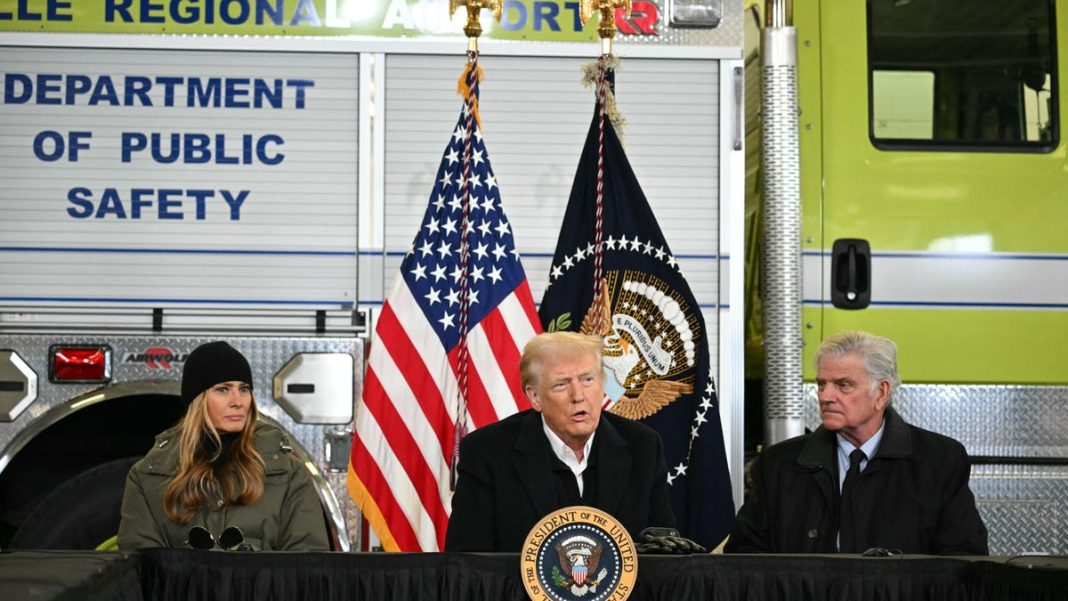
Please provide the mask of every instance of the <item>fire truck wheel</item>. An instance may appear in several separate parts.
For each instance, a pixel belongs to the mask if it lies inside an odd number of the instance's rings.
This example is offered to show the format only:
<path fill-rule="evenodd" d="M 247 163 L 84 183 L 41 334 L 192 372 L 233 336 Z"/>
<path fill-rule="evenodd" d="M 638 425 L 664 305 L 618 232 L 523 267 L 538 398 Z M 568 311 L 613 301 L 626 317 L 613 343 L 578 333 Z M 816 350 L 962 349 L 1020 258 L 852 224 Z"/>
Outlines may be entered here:
<path fill-rule="evenodd" d="M 120 517 L 120 511 L 126 476 L 130 468 L 141 457 L 128 457 L 103 463 L 81 473 L 53 489 L 34 508 L 20 526 L 11 541 L 11 547 L 25 549 L 92 549 L 117 533 Z"/>

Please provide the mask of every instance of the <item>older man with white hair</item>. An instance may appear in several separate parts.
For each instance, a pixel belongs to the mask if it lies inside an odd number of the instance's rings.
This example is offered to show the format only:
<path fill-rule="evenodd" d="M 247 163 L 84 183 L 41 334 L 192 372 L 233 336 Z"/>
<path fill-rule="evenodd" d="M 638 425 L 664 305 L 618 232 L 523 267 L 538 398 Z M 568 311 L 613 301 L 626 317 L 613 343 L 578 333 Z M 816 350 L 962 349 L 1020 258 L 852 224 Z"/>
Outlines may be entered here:
<path fill-rule="evenodd" d="M 816 353 L 818 398 L 822 425 L 816 431 L 769 447 L 751 466 L 752 491 L 737 516 L 725 552 L 794 553 L 859 553 L 875 548 L 897 553 L 988 555 L 987 534 L 969 487 L 970 461 L 963 446 L 951 438 L 910 425 L 890 407 L 899 382 L 896 346 L 891 340 L 863 332 L 845 332 L 827 338 Z"/>

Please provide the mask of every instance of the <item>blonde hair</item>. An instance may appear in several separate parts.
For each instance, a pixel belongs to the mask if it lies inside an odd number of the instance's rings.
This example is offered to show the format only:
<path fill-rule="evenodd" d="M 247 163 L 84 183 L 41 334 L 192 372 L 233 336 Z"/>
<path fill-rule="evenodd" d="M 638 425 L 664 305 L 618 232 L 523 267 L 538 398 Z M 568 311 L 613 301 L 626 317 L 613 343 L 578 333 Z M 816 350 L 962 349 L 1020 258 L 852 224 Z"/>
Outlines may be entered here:
<path fill-rule="evenodd" d="M 541 374 L 542 366 L 547 360 L 560 356 L 570 357 L 586 354 L 591 355 L 600 360 L 602 356 L 603 346 L 603 340 L 599 336 L 587 335 L 566 331 L 560 331 L 549 333 L 542 333 L 531 339 L 525 346 L 520 363 L 521 381 L 523 387 L 536 386 Z M 598 360 L 599 371 L 603 374 L 603 364 Z"/>
<path fill-rule="evenodd" d="M 254 395 L 251 400 L 245 426 L 230 448 L 229 457 L 218 463 L 222 449 L 221 437 L 211 421 L 204 391 L 194 398 L 179 425 L 178 444 L 179 463 L 178 472 L 165 488 L 163 499 L 164 512 L 172 521 L 182 524 L 188 522 L 213 494 L 219 494 L 226 505 L 250 505 L 259 500 L 263 494 L 265 477 L 265 462 L 254 446 L 254 436 L 258 415 Z M 213 449 L 208 442 L 214 443 Z"/>

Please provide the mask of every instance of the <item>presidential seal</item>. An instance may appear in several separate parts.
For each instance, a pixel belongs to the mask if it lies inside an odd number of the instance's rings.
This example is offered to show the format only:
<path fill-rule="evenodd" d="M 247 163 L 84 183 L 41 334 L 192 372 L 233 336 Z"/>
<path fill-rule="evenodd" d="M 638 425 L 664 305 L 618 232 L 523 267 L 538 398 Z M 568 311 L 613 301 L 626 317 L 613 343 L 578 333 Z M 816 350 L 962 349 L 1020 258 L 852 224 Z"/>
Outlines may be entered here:
<path fill-rule="evenodd" d="M 637 558 L 634 543 L 625 528 L 609 514 L 588 506 L 570 506 L 553 512 L 540 519 L 527 536 L 521 554 L 521 578 L 530 598 L 536 601 L 622 601 L 630 597 L 637 574 Z"/>
<path fill-rule="evenodd" d="M 604 342 L 605 393 L 607 400 L 604 409 L 630 419 L 639 420 L 652 416 L 680 397 L 693 393 L 693 371 L 696 360 L 696 342 L 703 334 L 696 308 L 689 305 L 683 295 L 655 276 L 635 271 L 608 271 L 601 282 L 601 290 L 587 312 L 580 327 L 580 333 L 601 336 Z"/>

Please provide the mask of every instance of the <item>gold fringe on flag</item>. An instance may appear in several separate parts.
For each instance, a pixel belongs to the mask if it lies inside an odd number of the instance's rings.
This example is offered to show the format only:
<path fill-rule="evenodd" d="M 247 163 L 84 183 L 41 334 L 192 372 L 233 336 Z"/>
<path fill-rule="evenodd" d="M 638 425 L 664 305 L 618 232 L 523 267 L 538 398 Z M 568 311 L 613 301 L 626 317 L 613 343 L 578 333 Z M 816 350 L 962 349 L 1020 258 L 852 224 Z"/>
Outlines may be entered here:
<path fill-rule="evenodd" d="M 458 82 L 457 87 L 457 93 L 467 101 L 468 101 L 472 109 L 477 126 L 481 129 L 480 115 L 478 109 L 478 96 L 474 93 L 472 88 L 476 86 L 482 81 L 484 73 L 482 69 L 477 62 L 477 53 L 473 53 Z M 470 77 L 474 85 L 468 83 Z"/>
<path fill-rule="evenodd" d="M 597 60 L 582 65 L 583 74 L 582 81 L 584 87 L 596 90 L 598 82 L 598 70 L 602 62 L 605 70 L 618 70 L 621 61 L 614 55 L 603 55 Z M 626 123 L 626 118 L 618 108 L 612 87 L 608 86 L 605 92 L 605 114 L 612 124 L 622 145 L 624 142 L 624 130 Z"/>

